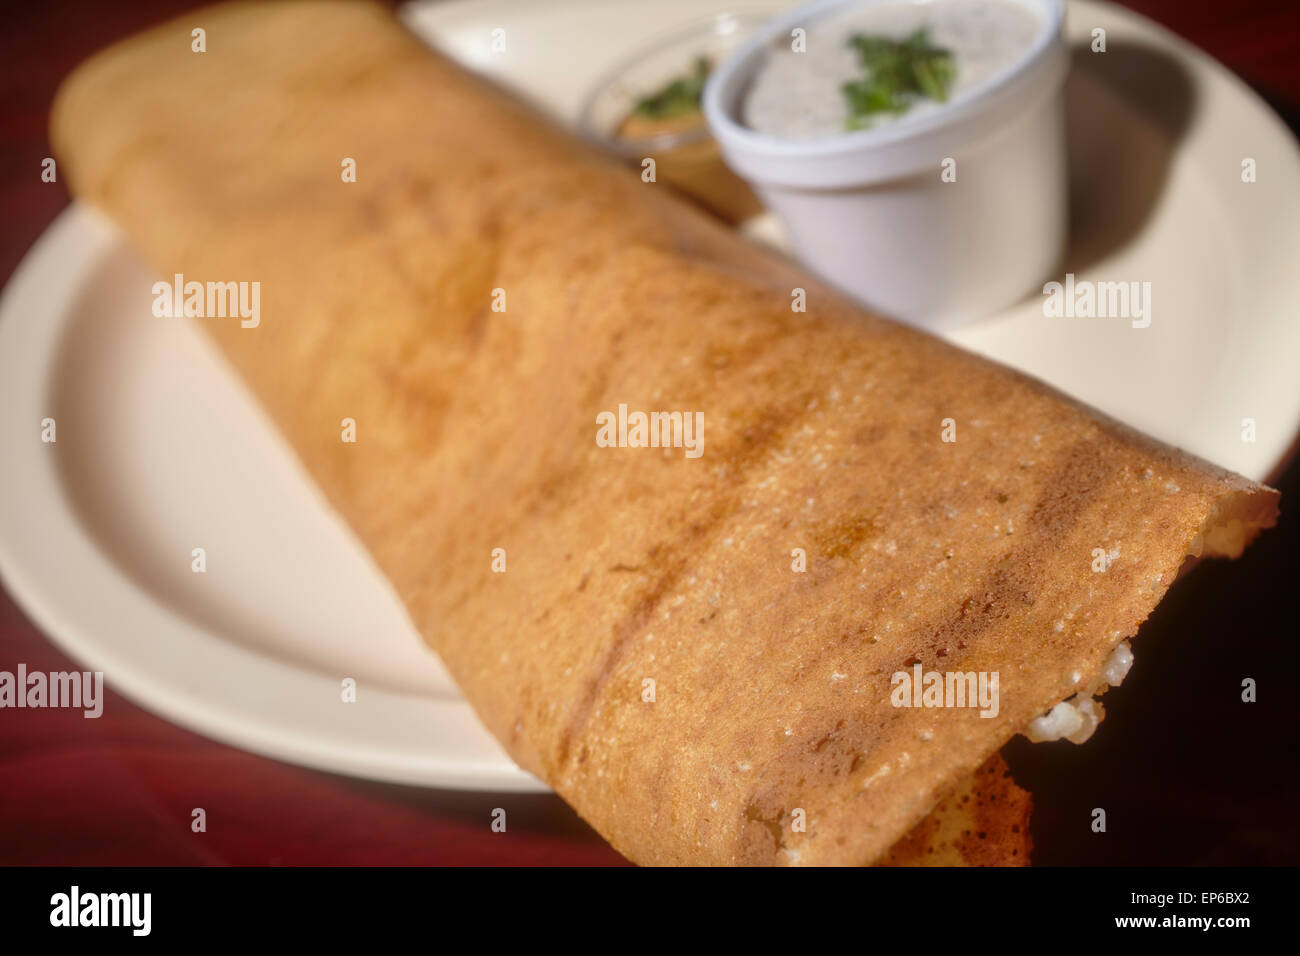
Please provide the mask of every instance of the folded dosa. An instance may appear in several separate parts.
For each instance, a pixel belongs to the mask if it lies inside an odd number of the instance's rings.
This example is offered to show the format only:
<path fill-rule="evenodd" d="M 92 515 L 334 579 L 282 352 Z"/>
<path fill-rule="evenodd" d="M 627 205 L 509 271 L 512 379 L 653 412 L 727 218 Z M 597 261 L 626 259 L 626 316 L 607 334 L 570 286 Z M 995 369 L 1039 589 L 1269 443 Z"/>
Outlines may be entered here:
<path fill-rule="evenodd" d="M 1028 866 L 1033 845 L 1029 829 L 1031 799 L 1029 793 L 1017 786 L 1001 754 L 995 754 L 940 802 L 878 861 L 881 866 Z"/>
<path fill-rule="evenodd" d="M 639 863 L 866 863 L 878 860 L 1030 720 L 1093 682 L 1115 645 L 1136 632 L 1191 554 L 1236 555 L 1276 514 L 1276 493 L 1144 437 L 1027 377 L 862 311 L 633 174 L 598 158 L 519 104 L 424 48 L 379 7 L 309 3 L 218 7 L 196 12 L 98 54 L 63 85 L 52 118 L 56 155 L 74 194 L 108 212 L 166 280 L 260 281 L 260 324 L 199 318 L 387 576 L 481 718 L 521 765 L 543 778 L 621 851 Z M 1000 674 L 999 710 L 893 706 L 890 680 L 919 662 L 928 671 Z M 597 416 L 618 409 L 703 412 L 703 450 L 598 446 Z M 206 30 L 206 53 L 192 52 L 191 30 Z M 355 183 L 339 172 L 354 159 Z"/>

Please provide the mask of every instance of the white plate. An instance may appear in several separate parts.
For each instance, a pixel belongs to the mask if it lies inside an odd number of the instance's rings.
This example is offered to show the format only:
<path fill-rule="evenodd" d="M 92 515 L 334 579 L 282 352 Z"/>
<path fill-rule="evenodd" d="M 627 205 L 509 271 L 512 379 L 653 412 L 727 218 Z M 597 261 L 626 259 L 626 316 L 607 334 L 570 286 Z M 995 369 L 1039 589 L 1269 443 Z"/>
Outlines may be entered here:
<path fill-rule="evenodd" d="M 310 766 L 377 779 L 451 787 L 506 790 L 545 789 L 513 764 L 473 716 L 434 656 L 425 651 L 393 593 L 345 527 L 334 517 L 257 407 L 197 329 L 151 317 L 153 274 L 136 259 L 110 224 L 74 204 L 28 253 L 0 300 L 0 572 L 11 594 L 54 641 L 128 697 L 179 724 L 251 751 Z M 1153 281 L 1152 328 L 1043 318 L 1035 301 L 955 335 L 956 341 L 1039 375 L 1142 429 L 1255 478 L 1276 469 L 1299 429 L 1300 295 L 1289 271 L 1300 240 L 1300 158 L 1290 134 L 1247 88 L 1216 64 L 1150 23 L 1109 5 L 1080 3 L 1071 9 L 1071 37 L 1107 28 L 1110 50 L 1070 83 L 1078 193 L 1096 203 L 1079 232 L 1079 277 Z M 409 22 L 435 44 L 571 125 L 591 84 L 629 52 L 712 12 L 773 12 L 786 2 L 704 0 L 505 2 L 421 4 L 406 11 Z M 1120 96 L 1096 76 L 1124 74 L 1144 57 L 1158 56 L 1182 78 Z M 1125 101 L 1127 94 L 1151 101 L 1166 118 L 1172 101 L 1189 103 L 1177 138 Z M 1239 183 L 1241 157 L 1257 159 L 1259 183 Z M 358 680 L 357 703 L 340 702 L 342 678 Z M 506 29 L 507 54 L 490 53 L 491 30 Z M 41 443 L 40 422 L 57 419 L 57 443 Z M 1240 421 L 1255 418 L 1258 442 L 1240 441 Z M 191 550 L 206 548 L 207 573 L 191 572 Z M 774 236 L 772 223 L 755 222 L 753 232 Z"/>

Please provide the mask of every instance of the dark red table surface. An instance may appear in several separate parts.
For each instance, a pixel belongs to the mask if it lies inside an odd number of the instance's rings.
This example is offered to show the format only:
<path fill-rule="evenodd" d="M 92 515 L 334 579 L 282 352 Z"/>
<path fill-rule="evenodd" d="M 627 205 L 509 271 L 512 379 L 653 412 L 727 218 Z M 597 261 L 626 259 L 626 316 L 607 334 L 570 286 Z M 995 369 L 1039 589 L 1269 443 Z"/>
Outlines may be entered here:
<path fill-rule="evenodd" d="M 372 783 L 294 767 L 223 746 L 170 724 L 110 692 L 101 719 L 87 721 L 77 711 L 0 709 L 0 864 L 616 864 L 624 861 L 554 796 L 460 793 Z M 1300 481 L 1294 467 L 1282 478 L 1283 522 L 1239 561 L 1205 563 L 1179 584 L 1143 629 L 1137 668 L 1123 689 L 1107 697 L 1108 722 L 1089 746 L 1075 750 L 1013 742 L 1006 752 L 1018 780 L 1036 794 L 1036 863 L 1279 863 L 1300 861 L 1300 826 L 1294 817 L 1300 783 L 1294 754 L 1300 715 L 1293 675 L 1300 668 L 1294 600 L 1300 532 L 1290 515 L 1300 501 Z M 80 60 L 105 45 L 195 4 L 150 0 L 120 4 L 55 0 L 5 6 L 0 13 L 0 279 L 7 280 L 28 248 L 69 201 L 63 187 L 40 182 L 40 162 L 51 153 L 46 134 L 48 108 L 58 83 Z M 1134 0 L 1127 5 L 1157 20 L 1216 57 L 1254 86 L 1295 129 L 1300 125 L 1300 2 L 1289 0 Z M 74 666 L 21 612 L 6 593 L 0 592 L 0 670 L 65 670 Z M 1103 839 L 1074 824 L 1096 805 L 1111 807 L 1112 831 Z M 1261 701 L 1246 717 L 1233 691 L 1243 674 L 1261 679 Z M 492 833 L 489 817 L 497 806 L 508 811 L 507 833 Z M 207 833 L 190 832 L 191 809 L 207 810 Z M 1237 647 L 1226 674 L 1220 651 L 1225 639 Z"/>

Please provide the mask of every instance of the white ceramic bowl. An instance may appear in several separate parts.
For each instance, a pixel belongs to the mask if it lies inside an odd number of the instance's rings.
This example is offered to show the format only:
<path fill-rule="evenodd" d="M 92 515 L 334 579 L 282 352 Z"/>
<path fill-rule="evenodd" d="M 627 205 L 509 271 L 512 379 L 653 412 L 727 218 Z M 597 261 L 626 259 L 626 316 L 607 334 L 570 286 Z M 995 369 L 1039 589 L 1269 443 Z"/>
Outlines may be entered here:
<path fill-rule="evenodd" d="M 1029 49 L 1002 72 L 941 108 L 878 128 L 807 139 L 785 139 L 748 129 L 739 119 L 741 100 L 773 44 L 788 44 L 796 26 L 811 31 L 818 21 L 854 7 L 901 0 L 817 0 L 774 20 L 716 68 L 704 91 L 703 109 L 728 165 L 748 181 L 783 222 L 798 256 L 813 271 L 874 309 L 923 328 L 944 329 L 992 314 L 1041 286 L 1059 262 L 1066 236 L 1067 198 L 1063 88 L 1069 57 L 1062 35 L 1065 0 L 1005 0 L 1033 11 L 1041 25 Z M 941 176 L 945 159 L 956 159 L 956 181 L 945 182 Z"/>

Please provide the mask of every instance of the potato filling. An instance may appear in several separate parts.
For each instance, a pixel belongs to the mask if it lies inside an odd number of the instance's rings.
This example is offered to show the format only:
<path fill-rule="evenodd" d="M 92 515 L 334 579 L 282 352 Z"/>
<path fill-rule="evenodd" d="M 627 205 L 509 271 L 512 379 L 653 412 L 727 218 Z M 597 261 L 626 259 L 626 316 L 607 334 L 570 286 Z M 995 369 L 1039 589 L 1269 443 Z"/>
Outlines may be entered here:
<path fill-rule="evenodd" d="M 1103 665 L 1100 678 L 1086 690 L 1056 705 L 1045 714 L 1031 721 L 1024 735 L 1034 742 L 1048 742 L 1063 738 L 1080 745 L 1090 738 L 1104 717 L 1104 707 L 1095 697 L 1105 692 L 1110 687 L 1120 685 L 1133 664 L 1133 654 L 1127 642 L 1120 642 Z"/>

